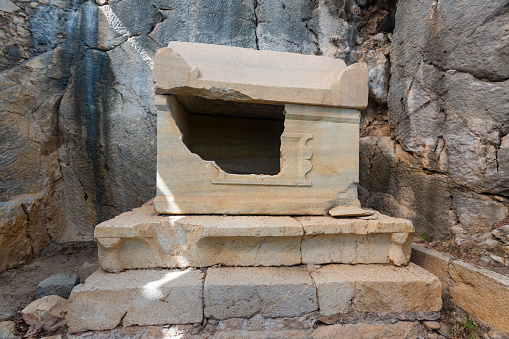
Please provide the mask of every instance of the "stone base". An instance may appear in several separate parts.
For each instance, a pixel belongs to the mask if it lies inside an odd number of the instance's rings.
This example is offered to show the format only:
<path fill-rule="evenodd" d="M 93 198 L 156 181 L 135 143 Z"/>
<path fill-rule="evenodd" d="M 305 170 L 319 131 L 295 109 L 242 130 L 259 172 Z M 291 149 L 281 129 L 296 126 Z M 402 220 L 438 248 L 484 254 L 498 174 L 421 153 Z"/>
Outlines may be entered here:
<path fill-rule="evenodd" d="M 253 317 L 257 319 L 236 319 L 215 323 L 208 323 L 204 326 L 190 325 L 158 326 L 145 326 L 119 327 L 112 330 L 100 331 L 89 331 L 66 335 L 68 339 L 81 339 L 142 338 L 170 338 L 203 339 L 232 339 L 243 338 L 274 339 L 347 338 L 369 339 L 376 338 L 396 338 L 400 339 L 433 338 L 428 335 L 424 325 L 417 321 L 383 321 L 328 325 L 318 324 L 313 326 L 314 322 L 310 322 L 309 326 L 295 328 L 293 323 L 287 321 L 275 322 L 265 319 Z"/>
<path fill-rule="evenodd" d="M 228 267 L 210 268 L 205 271 L 197 270 L 135 270 L 114 274 L 99 270 L 87 279 L 86 283 L 75 288 L 71 295 L 67 319 L 70 332 L 113 329 L 118 326 L 186 324 L 209 322 L 225 321 L 229 319 L 251 319 L 255 317 L 266 319 L 287 319 L 286 322 L 314 319 L 325 323 L 356 322 L 360 319 L 394 319 L 407 320 L 436 319 L 441 308 L 441 286 L 437 277 L 413 264 L 403 267 L 396 267 L 392 265 L 341 265 L 281 267 Z"/>
<path fill-rule="evenodd" d="M 409 260 L 414 229 L 410 221 L 393 218 L 376 213 L 373 220 L 366 220 L 359 218 L 339 218 L 320 216 L 293 217 L 287 216 L 175 216 L 155 214 L 153 205 L 148 204 L 129 212 L 123 213 L 115 218 L 99 224 L 94 231 L 99 245 L 99 262 L 104 271 L 117 272 L 125 269 L 207 267 L 215 265 L 236 266 L 290 266 L 299 264 L 356 263 L 393 263 L 397 265 L 405 265 Z"/>

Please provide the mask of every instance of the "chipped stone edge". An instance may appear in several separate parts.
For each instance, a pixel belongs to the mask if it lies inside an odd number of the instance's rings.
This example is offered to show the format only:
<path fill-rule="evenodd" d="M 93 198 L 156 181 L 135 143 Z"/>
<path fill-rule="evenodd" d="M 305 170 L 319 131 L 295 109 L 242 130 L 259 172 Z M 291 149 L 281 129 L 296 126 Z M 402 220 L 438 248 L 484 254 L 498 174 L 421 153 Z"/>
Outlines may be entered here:
<path fill-rule="evenodd" d="M 506 288 L 507 295 L 509 295 L 509 277 L 483 268 L 477 267 L 472 264 L 459 260 L 455 260 L 451 255 L 427 248 L 422 244 L 416 243 L 412 243 L 412 249 L 411 262 L 425 269 L 438 277 L 442 284 L 442 295 L 444 299 L 450 299 L 452 303 L 472 316 L 478 321 L 484 325 L 495 330 L 505 335 L 509 335 L 509 326 L 503 327 L 494 319 L 483 317 L 479 317 L 473 306 L 462 302 L 460 298 L 463 292 L 456 290 L 454 292 L 458 298 L 454 298 L 450 290 L 456 284 L 462 282 L 461 277 L 453 272 L 456 266 L 470 274 L 474 274 L 480 279 L 486 282 L 480 285 L 484 286 L 489 284 L 502 285 Z M 475 293 L 481 295 L 485 293 L 484 289 L 469 284 L 471 289 L 469 293 Z M 505 311 L 491 305 L 482 304 L 486 308 L 491 308 L 501 313 Z M 497 299 L 503 299 L 504 295 L 499 295 Z M 509 303 L 505 306 L 509 309 Z M 505 313 L 509 312 L 506 308 Z M 483 302 L 487 302 L 486 298 Z"/>
<path fill-rule="evenodd" d="M 238 229 L 232 237 L 262 238 L 282 237 L 286 238 L 293 237 L 300 237 L 299 254 L 299 261 L 293 260 L 283 262 L 269 262 L 258 264 L 236 264 L 240 266 L 291 266 L 299 264 L 349 264 L 357 262 L 337 261 L 311 262 L 304 259 L 302 244 L 306 237 L 318 235 L 323 236 L 333 236 L 349 234 L 368 237 L 383 234 L 391 234 L 391 241 L 384 261 L 362 262 L 358 263 L 390 263 L 396 266 L 406 266 L 410 259 L 411 250 L 410 245 L 414 230 L 412 223 L 408 220 L 389 217 L 381 214 L 377 220 L 366 220 L 354 218 L 342 219 L 334 219 L 341 223 L 356 223 L 358 230 L 353 231 L 350 227 L 343 229 L 338 224 L 332 227 L 333 231 L 320 231 L 321 226 L 312 224 L 305 224 L 298 217 L 286 216 L 299 226 L 292 227 L 294 231 L 277 232 L 273 234 L 260 234 L 260 230 L 245 230 L 240 234 Z M 125 265 L 120 258 L 120 253 L 124 240 L 128 239 L 148 242 L 157 237 L 152 229 L 154 222 L 140 221 L 134 226 L 121 226 L 123 223 L 122 214 L 97 226 L 94 232 L 95 238 L 99 246 L 99 260 L 102 268 L 110 272 L 118 272 L 125 269 L 160 268 L 210 267 L 215 263 L 192 263 L 188 265 L 172 264 L 165 265 L 155 264 L 143 266 L 131 265 Z M 202 238 L 218 237 L 229 238 L 224 232 L 219 232 L 201 227 Z M 112 228 L 118 228 L 117 236 L 106 236 L 103 231 Z M 143 208 L 147 209 L 147 205 L 124 214 L 129 214 L 146 213 Z M 384 229 L 383 224 L 387 224 L 389 229 L 393 228 L 392 224 L 401 224 L 401 227 L 391 230 Z M 165 256 L 161 247 L 157 254 Z M 166 221 L 162 219 L 155 223 L 163 223 Z M 176 224 L 171 227 L 183 227 Z M 222 264 L 220 261 L 214 264 Z M 331 228 L 328 224 L 324 226 Z M 252 236 L 249 232 L 253 232 Z"/>

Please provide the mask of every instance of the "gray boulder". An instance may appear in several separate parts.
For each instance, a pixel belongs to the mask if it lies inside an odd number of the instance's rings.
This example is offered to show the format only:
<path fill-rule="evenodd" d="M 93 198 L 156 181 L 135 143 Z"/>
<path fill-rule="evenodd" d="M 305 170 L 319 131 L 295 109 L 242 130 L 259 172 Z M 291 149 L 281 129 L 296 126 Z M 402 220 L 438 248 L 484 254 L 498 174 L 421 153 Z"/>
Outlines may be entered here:
<path fill-rule="evenodd" d="M 69 274 L 62 273 L 53 275 L 39 283 L 36 288 L 36 299 L 51 295 L 56 295 L 67 299 L 71 292 L 74 287 L 79 284 L 80 279 L 78 275 L 74 274 Z"/>

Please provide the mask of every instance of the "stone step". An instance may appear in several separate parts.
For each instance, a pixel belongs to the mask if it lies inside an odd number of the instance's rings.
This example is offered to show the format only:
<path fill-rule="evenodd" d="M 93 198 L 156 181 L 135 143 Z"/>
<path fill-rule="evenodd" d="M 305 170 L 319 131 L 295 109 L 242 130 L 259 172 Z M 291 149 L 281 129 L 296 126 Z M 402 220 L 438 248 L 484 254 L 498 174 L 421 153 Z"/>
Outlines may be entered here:
<path fill-rule="evenodd" d="M 355 322 L 364 319 L 432 320 L 438 318 L 441 307 L 441 286 L 438 278 L 414 264 L 402 267 L 390 265 L 333 265 L 320 266 L 266 267 L 218 267 L 205 270 L 160 269 L 132 270 L 119 273 L 110 273 L 100 270 L 89 277 L 83 285 L 79 285 L 72 291 L 67 319 L 70 332 L 113 329 L 118 326 L 192 324 L 202 323 L 205 317 L 208 321 L 222 321 L 227 319 L 261 317 L 265 319 L 295 319 L 308 315 L 327 324 Z"/>
<path fill-rule="evenodd" d="M 324 324 L 313 325 L 313 321 L 297 323 L 289 319 L 280 319 L 283 321 L 276 321 L 272 319 L 264 319 L 257 316 L 251 319 L 231 319 L 205 324 L 205 326 L 188 325 L 158 326 L 145 326 L 119 327 L 112 330 L 100 331 L 88 331 L 67 335 L 67 339 L 103 339 L 120 338 L 124 339 L 155 338 L 215 339 L 232 339 L 245 338 L 268 339 L 325 339 L 348 338 L 362 339 L 385 338 L 410 339 L 423 338 L 434 338 L 427 333 L 426 327 L 418 321 L 390 321 L 364 322 L 328 325 Z M 309 316 L 307 320 L 312 320 Z"/>
<path fill-rule="evenodd" d="M 156 214 L 153 205 L 146 205 L 99 224 L 94 231 L 99 245 L 99 262 L 102 268 L 111 272 L 118 272 L 125 269 L 207 267 L 215 265 L 234 266 L 289 266 L 303 264 L 345 263 L 350 264 L 392 263 L 403 266 L 410 259 L 411 243 L 414 230 L 410 221 L 386 216 L 376 212 L 374 221 L 352 218 L 334 218 L 330 216 L 293 217 L 285 216 L 174 216 Z"/>

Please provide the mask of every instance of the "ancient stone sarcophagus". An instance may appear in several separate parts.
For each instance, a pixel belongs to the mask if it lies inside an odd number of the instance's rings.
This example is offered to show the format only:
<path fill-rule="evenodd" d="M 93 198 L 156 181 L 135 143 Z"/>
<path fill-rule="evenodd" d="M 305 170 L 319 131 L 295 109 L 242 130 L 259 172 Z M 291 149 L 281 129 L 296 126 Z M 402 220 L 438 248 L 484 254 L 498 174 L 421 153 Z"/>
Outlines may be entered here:
<path fill-rule="evenodd" d="M 266 318 L 278 326 L 294 319 L 319 319 L 326 323 L 351 319 L 436 319 L 441 306 L 439 279 L 409 262 L 414 229 L 410 221 L 383 215 L 376 211 L 341 205 L 357 204 L 359 110 L 367 104 L 367 70 L 361 65 L 346 66 L 341 60 L 284 53 L 199 44 L 173 42 L 156 53 L 154 72 L 158 126 L 157 193 L 155 200 L 98 225 L 94 230 L 101 269 L 73 291 L 67 319 L 71 332 L 136 325 L 202 324 L 213 318 L 215 322 L 231 319 L 252 324 Z"/>
<path fill-rule="evenodd" d="M 349 263 L 391 263 L 402 266 L 409 260 L 413 229 L 411 222 L 386 216 L 354 206 L 337 206 L 358 204 L 357 193 L 359 146 L 359 112 L 367 103 L 367 70 L 361 65 L 346 66 L 343 61 L 330 58 L 202 44 L 171 42 L 167 48 L 160 49 L 156 54 L 154 72 L 158 126 L 157 195 L 154 202 L 98 225 L 95 230 L 101 267 L 108 271 L 117 272 L 123 269 L 166 267 L 206 267 L 220 264 L 234 266 L 289 266 L 302 264 Z"/>
<path fill-rule="evenodd" d="M 154 67 L 155 102 L 158 113 L 158 143 L 156 212 L 164 214 L 252 214 L 275 215 L 324 215 L 334 206 L 357 203 L 359 123 L 360 110 L 367 106 L 368 90 L 367 83 L 368 73 L 364 66 L 356 64 L 347 67 L 343 60 L 314 56 L 193 43 L 171 42 L 168 47 L 157 51 Z"/>

